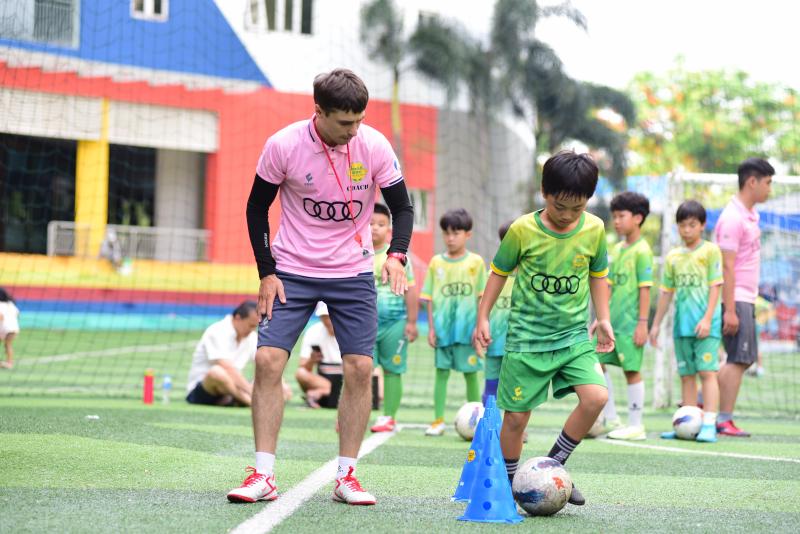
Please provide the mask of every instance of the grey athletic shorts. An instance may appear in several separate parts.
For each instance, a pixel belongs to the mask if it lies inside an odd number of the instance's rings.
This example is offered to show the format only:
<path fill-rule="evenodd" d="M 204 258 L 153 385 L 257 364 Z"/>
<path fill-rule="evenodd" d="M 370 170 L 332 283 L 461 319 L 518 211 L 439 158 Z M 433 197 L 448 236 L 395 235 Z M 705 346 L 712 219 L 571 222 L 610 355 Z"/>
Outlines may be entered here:
<path fill-rule="evenodd" d="M 756 332 L 755 313 L 755 308 L 754 304 L 737 301 L 735 304 L 735 308 L 739 321 L 739 327 L 738 332 L 732 336 L 723 335 L 723 342 L 727 355 L 727 362 L 748 365 L 752 364 L 756 361 L 758 352 L 758 344 Z"/>
<path fill-rule="evenodd" d="M 347 278 L 313 278 L 277 271 L 277 276 L 282 281 L 287 302 L 283 304 L 276 298 L 273 305 L 272 320 L 267 320 L 265 316 L 258 327 L 258 347 L 266 346 L 281 348 L 290 353 L 315 308 L 318 301 L 322 301 L 327 305 L 341 354 L 352 354 L 372 356 L 377 334 L 377 301 L 374 274 L 370 272 Z"/>

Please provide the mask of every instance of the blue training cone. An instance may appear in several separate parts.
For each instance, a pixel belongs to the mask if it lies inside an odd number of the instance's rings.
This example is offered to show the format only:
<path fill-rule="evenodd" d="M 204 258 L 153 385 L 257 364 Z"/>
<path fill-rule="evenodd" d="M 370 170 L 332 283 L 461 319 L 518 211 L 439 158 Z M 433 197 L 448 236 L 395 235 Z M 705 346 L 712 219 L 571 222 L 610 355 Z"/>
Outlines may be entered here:
<path fill-rule="evenodd" d="M 490 396 L 492 410 L 498 413 L 484 413 L 484 424 L 481 430 L 485 433 L 482 453 L 480 457 L 470 492 L 470 500 L 464 514 L 457 519 L 465 521 L 505 523 L 517 523 L 523 520 L 517 511 L 500 446 L 499 437 L 499 413 L 494 403 L 494 399 Z M 490 408 L 490 402 L 487 401 L 487 412 Z"/>
<path fill-rule="evenodd" d="M 456 502 L 465 502 L 469 501 L 471 488 L 475 477 L 480 460 L 483 457 L 485 445 L 485 437 L 484 428 L 487 423 L 495 424 L 496 419 L 493 417 L 499 417 L 499 413 L 496 407 L 495 397 L 491 395 L 487 397 L 484 412 L 476 427 L 474 436 L 469 449 L 467 455 L 457 487 L 451 499 Z"/>

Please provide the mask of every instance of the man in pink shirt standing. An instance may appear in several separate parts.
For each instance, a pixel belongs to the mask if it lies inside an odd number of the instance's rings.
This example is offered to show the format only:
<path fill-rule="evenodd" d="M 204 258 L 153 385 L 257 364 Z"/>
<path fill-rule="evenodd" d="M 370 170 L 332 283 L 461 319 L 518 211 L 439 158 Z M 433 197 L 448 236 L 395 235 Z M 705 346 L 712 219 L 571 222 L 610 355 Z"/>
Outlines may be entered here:
<path fill-rule="evenodd" d="M 755 204 L 765 202 L 769 196 L 774 168 L 765 160 L 758 158 L 749 158 L 740 164 L 738 171 L 739 192 L 729 203 L 721 214 L 715 230 L 716 240 L 722 252 L 723 260 L 723 341 L 727 355 L 726 364 L 719 370 L 720 408 L 717 423 L 717 432 L 725 436 L 750 437 L 749 433 L 738 428 L 733 421 L 734 408 L 744 372 L 756 360 L 758 352 L 755 322 L 755 302 L 758 295 L 760 264 L 760 241 L 759 216 L 754 208 Z"/>
<path fill-rule="evenodd" d="M 314 116 L 281 129 L 267 140 L 257 166 L 256 175 L 246 209 L 248 228 L 260 278 L 258 311 L 261 315 L 252 402 L 255 443 L 255 466 L 240 487 L 231 490 L 226 497 L 233 502 L 272 501 L 278 496 L 274 473 L 275 454 L 284 408 L 280 379 L 296 340 L 319 301 L 326 303 L 343 360 L 344 384 L 339 402 L 339 456 L 333 499 L 352 505 L 370 505 L 376 502 L 355 477 L 356 460 L 370 414 L 372 359 L 377 331 L 377 307 L 370 222 L 379 187 L 394 219 L 393 233 L 382 276 L 398 296 L 408 289 L 405 271 L 406 256 L 413 225 L 413 210 L 397 157 L 383 134 L 363 123 L 369 94 L 362 80 L 349 70 L 337 69 L 314 78 Z M 281 204 L 281 224 L 271 246 L 267 210 L 279 192 Z"/>

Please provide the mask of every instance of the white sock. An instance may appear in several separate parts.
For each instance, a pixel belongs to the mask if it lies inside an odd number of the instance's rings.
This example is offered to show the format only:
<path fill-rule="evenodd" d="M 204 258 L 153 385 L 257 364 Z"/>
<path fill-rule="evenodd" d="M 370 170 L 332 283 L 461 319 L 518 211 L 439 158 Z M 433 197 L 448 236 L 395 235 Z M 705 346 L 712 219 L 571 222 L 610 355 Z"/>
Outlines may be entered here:
<path fill-rule="evenodd" d="M 275 460 L 275 455 L 270 453 L 257 451 L 255 454 L 256 458 L 256 472 L 263 474 L 271 475 L 273 472 Z"/>
<path fill-rule="evenodd" d="M 604 375 L 608 391 L 608 400 L 606 404 L 603 409 L 603 414 L 607 422 L 619 418 L 616 409 L 614 395 L 612 381 L 607 370 Z"/>
<path fill-rule="evenodd" d="M 629 384 L 627 388 L 628 401 L 629 417 L 628 416 L 630 426 L 642 426 L 642 420 L 645 393 L 644 381 L 633 384 Z"/>
<path fill-rule="evenodd" d="M 706 425 L 712 424 L 716 424 L 717 412 L 713 412 L 705 411 L 703 415 L 703 424 Z"/>
<path fill-rule="evenodd" d="M 352 458 L 339 456 L 338 459 L 337 478 L 341 478 L 347 476 L 349 472 L 349 468 L 352 467 L 355 469 L 357 460 L 356 458 Z"/>

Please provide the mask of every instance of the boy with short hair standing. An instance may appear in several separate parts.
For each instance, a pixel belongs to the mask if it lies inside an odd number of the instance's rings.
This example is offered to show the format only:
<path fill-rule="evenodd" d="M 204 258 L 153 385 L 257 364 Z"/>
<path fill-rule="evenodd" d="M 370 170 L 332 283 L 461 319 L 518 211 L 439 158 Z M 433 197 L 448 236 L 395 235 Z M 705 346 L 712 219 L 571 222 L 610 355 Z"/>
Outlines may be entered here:
<path fill-rule="evenodd" d="M 650 246 L 641 236 L 641 227 L 649 212 L 649 200 L 641 194 L 628 191 L 619 194 L 612 199 L 610 206 L 614 228 L 621 240 L 611 248 L 608 283 L 611 288 L 610 315 L 615 337 L 615 350 L 598 356 L 601 363 L 621 367 L 625 374 L 627 383 L 628 413 L 628 426 L 612 430 L 608 435 L 609 439 L 632 440 L 646 440 L 645 428 L 642 421 L 645 393 L 644 383 L 640 372 L 643 358 L 644 346 L 647 341 L 650 303 L 650 289 L 653 284 L 653 255 Z M 604 373 L 609 392 L 609 399 L 604 410 L 607 424 L 617 418 L 610 377 L 604 366 Z"/>
<path fill-rule="evenodd" d="M 696 440 L 700 442 L 717 442 L 716 420 L 719 401 L 719 388 L 717 374 L 719 367 L 718 354 L 721 338 L 721 316 L 719 301 L 722 279 L 721 252 L 717 245 L 702 238 L 706 220 L 706 210 L 698 201 L 691 200 L 681 203 L 676 214 L 676 220 L 683 245 L 670 250 L 665 260 L 662 276 L 661 292 L 654 321 L 650 331 L 650 341 L 656 347 L 661 323 L 675 293 L 676 299 L 673 333 L 676 359 L 682 385 L 682 397 L 684 405 L 694 405 L 697 398 L 696 374 L 701 376 L 704 407 L 703 423 Z M 661 433 L 663 439 L 675 439 L 675 431 Z"/>
<path fill-rule="evenodd" d="M 409 289 L 401 296 L 394 294 L 388 283 L 382 282 L 382 268 L 387 258 L 391 221 L 390 210 L 384 205 L 376 202 L 370 225 L 374 252 L 374 271 L 377 294 L 378 329 L 374 355 L 374 364 L 382 366 L 384 383 L 384 405 L 383 415 L 378 417 L 375 424 L 371 428 L 371 432 L 392 432 L 396 426 L 395 420 L 402 398 L 402 375 L 407 371 L 407 357 L 408 345 L 417 338 L 418 301 L 412 264 L 408 261 L 405 266 Z"/>
<path fill-rule="evenodd" d="M 441 436 L 445 430 L 444 416 L 448 381 L 451 369 L 464 373 L 468 402 L 480 401 L 480 391 L 477 373 L 483 368 L 471 341 L 477 314 L 478 302 L 483 292 L 487 279 L 485 263 L 480 256 L 466 249 L 466 242 L 471 237 L 473 221 L 467 210 L 461 208 L 447 211 L 439 221 L 447 251 L 431 259 L 420 298 L 428 303 L 427 312 L 429 329 L 428 342 L 435 350 L 436 376 L 434 390 L 435 419 L 425 433 L 430 436 Z"/>
<path fill-rule="evenodd" d="M 491 264 L 492 272 L 479 307 L 476 341 L 485 347 L 491 343 L 489 314 L 510 273 L 517 269 L 508 332 L 498 388 L 498 406 L 505 411 L 500 439 L 508 475 L 511 480 L 516 472 L 523 445 L 523 433 L 533 408 L 546 401 L 551 382 L 556 399 L 575 391 L 580 399 L 548 455 L 564 464 L 591 427 L 607 401 L 605 381 L 595 352 L 608 352 L 614 348 L 614 336 L 609 318 L 606 239 L 603 221 L 585 211 L 587 203 L 594 193 L 598 178 L 598 168 L 589 155 L 564 151 L 548 159 L 543 168 L 542 191 L 546 205 L 544 209 L 520 217 L 512 224 Z M 587 330 L 589 293 L 598 319 L 595 329 L 598 339 L 596 348 L 591 344 Z M 586 500 L 574 486 L 569 503 L 583 505 Z"/>

